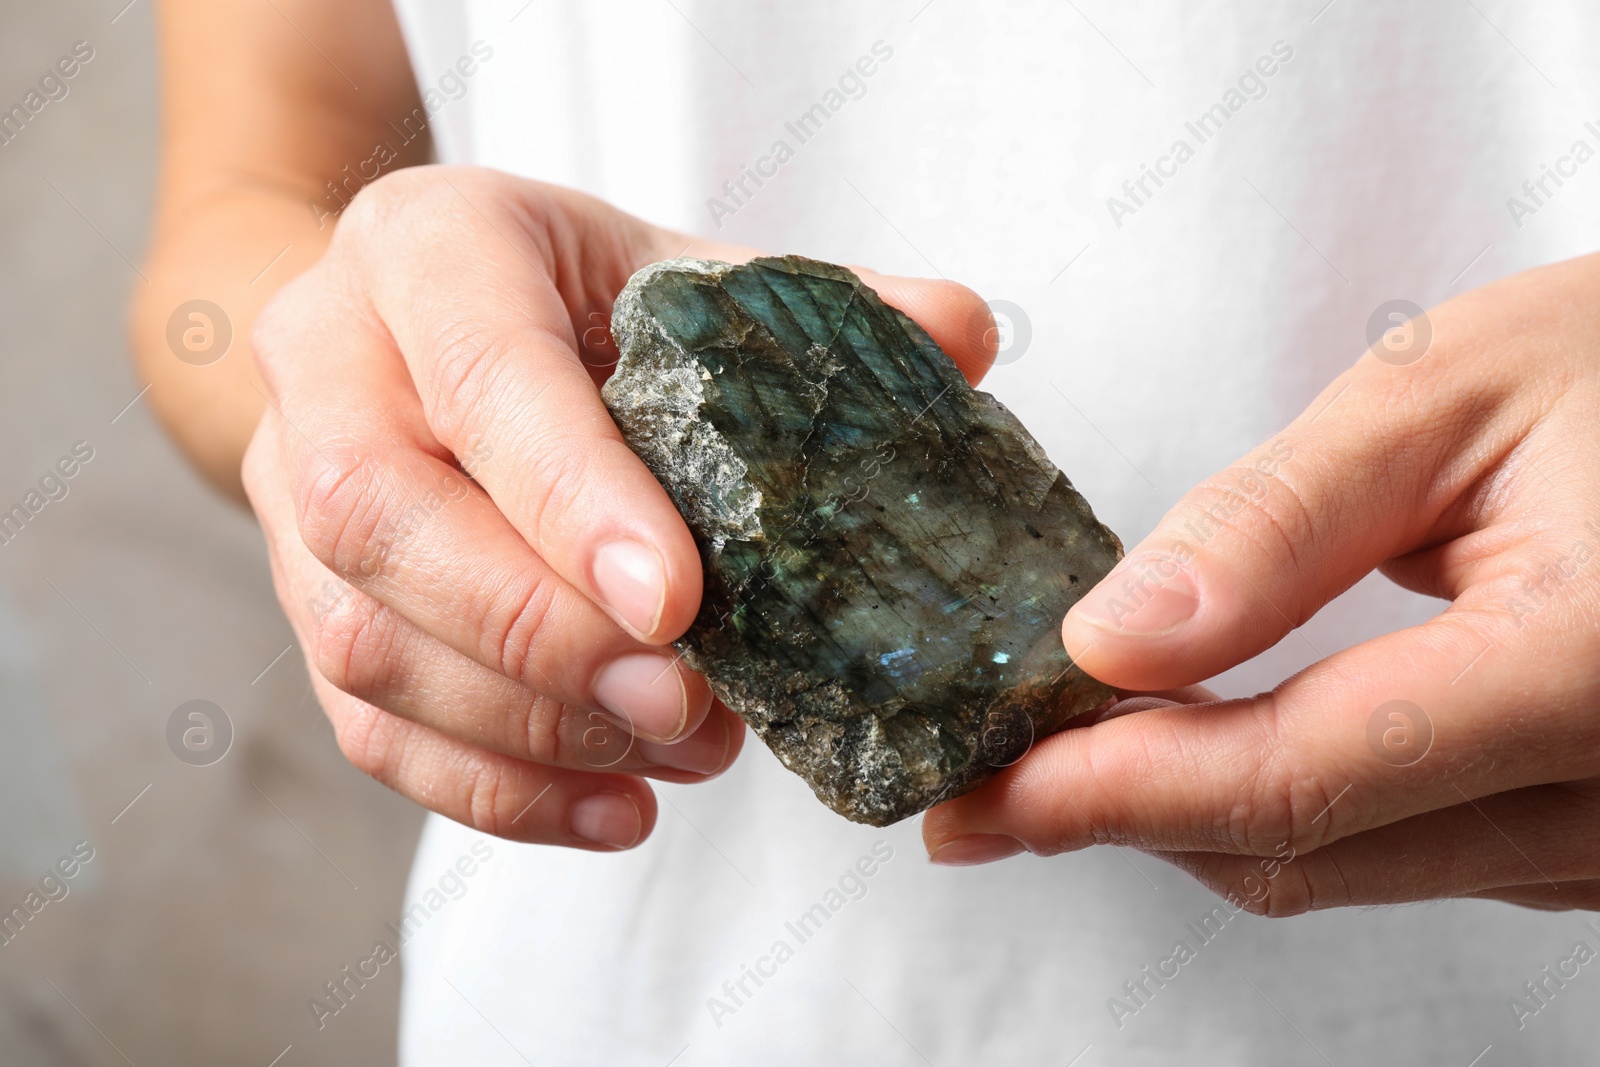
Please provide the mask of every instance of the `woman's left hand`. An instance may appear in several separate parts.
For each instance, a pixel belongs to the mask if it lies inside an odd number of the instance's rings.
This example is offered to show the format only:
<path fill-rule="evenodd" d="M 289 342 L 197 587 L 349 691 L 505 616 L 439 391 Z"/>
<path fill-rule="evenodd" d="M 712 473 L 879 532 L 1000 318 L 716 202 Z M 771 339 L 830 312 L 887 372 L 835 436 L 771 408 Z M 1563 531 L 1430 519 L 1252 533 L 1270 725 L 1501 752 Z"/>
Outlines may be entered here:
<path fill-rule="evenodd" d="M 1126 691 L 1159 691 L 1201 682 L 1267 649 L 1374 568 L 1406 588 L 1451 601 L 1435 619 L 1331 655 L 1259 697 L 1149 709 L 1053 735 L 984 787 L 930 811 L 923 836 L 935 862 L 984 862 L 1025 850 L 1048 855 L 1103 842 L 1135 846 L 1168 860 L 1252 911 L 1269 914 L 1450 897 L 1488 897 L 1541 908 L 1600 908 L 1600 254 L 1516 275 L 1397 324 L 1277 437 L 1187 494 L 1140 546 L 1065 617 L 1064 644 L 1088 673 Z"/>

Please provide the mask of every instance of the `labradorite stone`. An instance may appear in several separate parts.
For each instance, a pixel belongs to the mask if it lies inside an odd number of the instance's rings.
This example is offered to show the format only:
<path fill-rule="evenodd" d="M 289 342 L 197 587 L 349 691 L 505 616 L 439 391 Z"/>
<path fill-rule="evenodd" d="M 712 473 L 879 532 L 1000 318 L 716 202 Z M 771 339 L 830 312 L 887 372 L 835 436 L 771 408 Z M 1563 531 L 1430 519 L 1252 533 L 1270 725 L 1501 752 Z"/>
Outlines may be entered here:
<path fill-rule="evenodd" d="M 843 267 L 783 256 L 740 265 L 682 259 L 653 264 L 635 274 L 616 302 L 612 326 L 621 357 L 602 394 L 625 438 L 665 487 L 695 535 L 706 572 L 702 607 L 678 647 L 714 690 L 830 808 L 856 821 L 884 826 L 955 796 L 1021 756 L 1032 742 L 1107 700 L 1112 692 L 1076 668 L 1060 645 L 1061 616 L 1121 555 L 1121 546 L 1013 415 L 993 398 L 970 388 L 951 359 L 916 325 Z"/>

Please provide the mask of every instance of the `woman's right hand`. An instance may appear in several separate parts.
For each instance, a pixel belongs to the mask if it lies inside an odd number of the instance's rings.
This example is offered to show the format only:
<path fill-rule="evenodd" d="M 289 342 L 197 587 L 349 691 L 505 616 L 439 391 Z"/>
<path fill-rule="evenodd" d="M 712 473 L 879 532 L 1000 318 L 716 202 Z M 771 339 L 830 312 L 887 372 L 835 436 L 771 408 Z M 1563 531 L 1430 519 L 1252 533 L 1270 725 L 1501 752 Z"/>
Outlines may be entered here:
<path fill-rule="evenodd" d="M 634 270 L 679 254 L 741 261 L 750 251 L 687 240 L 575 192 L 477 168 L 417 167 L 380 179 L 354 198 L 321 261 L 283 289 L 257 320 L 251 339 L 270 403 L 244 458 L 243 482 L 266 534 L 277 592 L 311 666 L 313 684 L 347 758 L 370 775 L 438 813 L 502 837 L 601 850 L 631 847 L 652 830 L 657 806 L 643 776 L 681 783 L 707 780 L 729 766 L 743 742 L 742 724 L 666 646 L 688 628 L 698 608 L 702 576 L 696 545 L 665 492 L 621 439 L 597 392 L 617 356 L 608 331 L 612 302 Z M 958 284 L 870 277 L 886 299 L 914 315 L 975 379 L 988 362 L 978 297 Z"/>

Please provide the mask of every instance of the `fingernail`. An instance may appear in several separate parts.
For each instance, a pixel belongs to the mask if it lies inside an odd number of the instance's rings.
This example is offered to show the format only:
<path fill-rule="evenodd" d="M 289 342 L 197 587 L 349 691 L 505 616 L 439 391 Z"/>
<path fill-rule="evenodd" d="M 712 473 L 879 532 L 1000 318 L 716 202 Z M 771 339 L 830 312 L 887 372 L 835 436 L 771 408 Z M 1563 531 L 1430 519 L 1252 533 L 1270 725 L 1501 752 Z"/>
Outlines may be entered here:
<path fill-rule="evenodd" d="M 635 541 L 622 540 L 606 543 L 596 553 L 592 571 L 594 584 L 609 611 L 638 636 L 647 636 L 654 633 L 660 622 L 666 594 L 665 568 L 661 556 L 655 549 Z"/>
<path fill-rule="evenodd" d="M 929 857 L 931 863 L 948 866 L 967 866 L 984 864 L 1016 855 L 1025 850 L 1021 842 L 1009 836 L 994 834 L 971 834 L 955 838 L 938 847 Z"/>
<path fill-rule="evenodd" d="M 608 792 L 594 794 L 576 802 L 570 810 L 571 832 L 576 836 L 595 843 L 615 848 L 628 848 L 638 841 L 642 828 L 642 819 L 636 803 L 632 798 L 622 794 Z"/>
<path fill-rule="evenodd" d="M 703 727 L 676 744 L 661 744 L 641 740 L 637 746 L 640 756 L 656 766 L 702 774 L 708 774 L 720 768 L 726 759 L 732 736 L 723 716 L 717 715 Z"/>
<path fill-rule="evenodd" d="M 1155 635 L 1171 629 L 1193 617 L 1199 605 L 1198 592 L 1192 577 L 1184 567 L 1164 556 L 1145 556 L 1124 561 L 1107 580 L 1095 587 L 1073 610 L 1079 617 L 1103 629 L 1127 635 Z"/>
<path fill-rule="evenodd" d="M 651 652 L 636 652 L 622 655 L 603 666 L 595 677 L 592 687 L 595 701 L 640 739 L 669 743 L 682 733 L 689 719 L 688 692 L 676 663 L 671 657 Z"/>

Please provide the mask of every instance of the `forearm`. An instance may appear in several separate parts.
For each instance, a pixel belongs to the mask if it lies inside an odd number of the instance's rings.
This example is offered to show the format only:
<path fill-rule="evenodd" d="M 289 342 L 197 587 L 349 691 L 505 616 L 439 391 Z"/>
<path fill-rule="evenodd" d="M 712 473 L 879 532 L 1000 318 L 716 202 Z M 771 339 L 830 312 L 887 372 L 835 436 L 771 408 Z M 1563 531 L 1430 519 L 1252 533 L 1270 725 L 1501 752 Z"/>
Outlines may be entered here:
<path fill-rule="evenodd" d="M 283 190 L 241 189 L 218 193 L 186 208 L 159 227 L 144 272 L 149 281 L 136 293 L 131 320 L 131 344 L 141 376 L 150 385 L 147 402 L 188 457 L 214 486 L 240 503 L 245 501 L 238 471 L 243 453 L 265 405 L 249 344 L 249 332 L 258 312 L 282 285 L 317 260 L 334 229 L 326 219 L 320 230 L 305 203 Z M 205 334 L 206 320 L 189 318 L 187 304 L 198 299 L 216 304 L 223 314 Z"/>
<path fill-rule="evenodd" d="M 130 318 L 131 346 L 141 376 L 149 383 L 148 402 L 187 456 L 217 488 L 244 504 L 239 465 L 265 404 L 248 339 L 257 315 L 278 289 L 317 260 L 330 241 L 339 207 L 377 173 L 364 173 L 378 143 L 391 145 L 381 172 L 425 162 L 430 148 L 426 135 L 397 143 L 392 124 L 422 111 L 390 0 L 276 0 L 165 0 L 158 9 L 163 81 L 163 134 L 161 179 L 154 235 Z M 187 306 L 205 300 L 221 311 Z M 219 341 L 225 331 L 231 335 L 225 353 Z"/>

